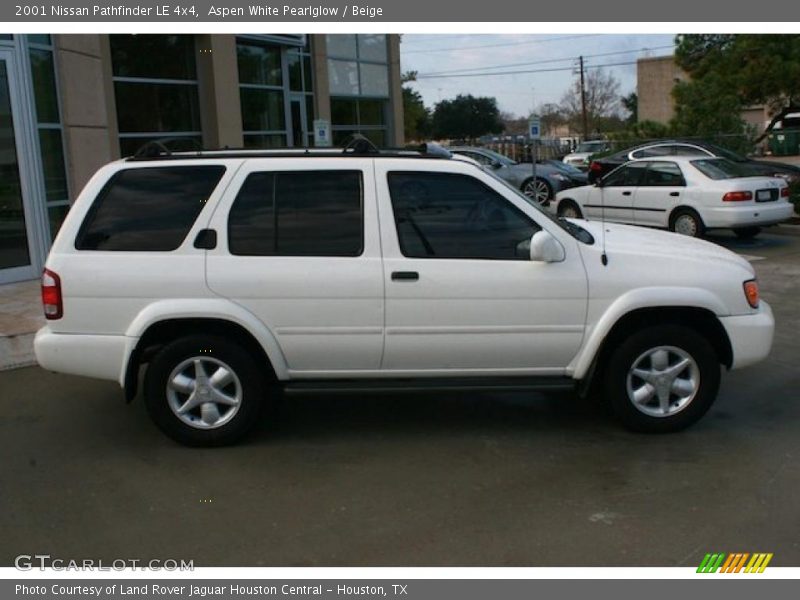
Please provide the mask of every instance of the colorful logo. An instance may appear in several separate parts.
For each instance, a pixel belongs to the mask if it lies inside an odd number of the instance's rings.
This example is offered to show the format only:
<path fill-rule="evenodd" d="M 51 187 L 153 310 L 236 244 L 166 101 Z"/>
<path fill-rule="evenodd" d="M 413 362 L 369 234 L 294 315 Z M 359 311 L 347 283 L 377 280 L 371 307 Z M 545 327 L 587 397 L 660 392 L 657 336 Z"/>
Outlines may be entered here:
<path fill-rule="evenodd" d="M 707 553 L 696 571 L 698 573 L 737 573 L 741 572 L 746 573 L 763 573 L 766 568 L 773 557 L 773 553 L 732 553 L 728 554 L 724 553 Z"/>

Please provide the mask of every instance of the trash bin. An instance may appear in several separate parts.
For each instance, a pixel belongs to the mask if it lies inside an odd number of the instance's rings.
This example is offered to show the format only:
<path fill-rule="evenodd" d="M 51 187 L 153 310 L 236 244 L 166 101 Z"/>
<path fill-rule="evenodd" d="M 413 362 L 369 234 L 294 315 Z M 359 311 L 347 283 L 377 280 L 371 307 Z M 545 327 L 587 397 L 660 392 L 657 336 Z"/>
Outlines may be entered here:
<path fill-rule="evenodd" d="M 769 134 L 769 146 L 770 150 L 774 156 L 783 156 L 800 155 L 800 129 L 783 129 L 775 130 Z"/>

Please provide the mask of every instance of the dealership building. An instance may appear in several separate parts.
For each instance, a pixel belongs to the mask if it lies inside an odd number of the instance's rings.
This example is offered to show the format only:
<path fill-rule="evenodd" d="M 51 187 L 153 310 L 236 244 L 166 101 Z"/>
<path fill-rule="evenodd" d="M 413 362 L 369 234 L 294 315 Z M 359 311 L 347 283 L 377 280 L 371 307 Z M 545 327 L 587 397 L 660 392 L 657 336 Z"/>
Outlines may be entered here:
<path fill-rule="evenodd" d="M 398 35 L 4 35 L 0 36 L 0 284 L 38 278 L 51 242 L 76 195 L 100 165 L 133 153 L 147 141 L 158 140 L 171 149 L 304 147 L 315 145 L 314 121 L 327 133 L 327 141 L 337 146 L 352 133 L 361 133 L 380 146 L 398 146 L 403 144 L 403 118 Z"/>

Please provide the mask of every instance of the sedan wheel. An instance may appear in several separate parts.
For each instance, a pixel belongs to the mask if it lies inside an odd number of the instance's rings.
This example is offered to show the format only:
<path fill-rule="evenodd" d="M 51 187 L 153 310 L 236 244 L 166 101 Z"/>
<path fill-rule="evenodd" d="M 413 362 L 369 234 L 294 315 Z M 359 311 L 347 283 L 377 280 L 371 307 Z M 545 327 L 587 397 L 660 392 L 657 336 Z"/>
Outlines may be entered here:
<path fill-rule="evenodd" d="M 551 196 L 550 188 L 546 180 L 538 179 L 534 180 L 530 180 L 525 183 L 522 190 L 527 197 L 534 199 L 541 205 L 545 205 L 550 200 Z"/>
<path fill-rule="evenodd" d="M 672 218 L 670 224 L 670 228 L 673 232 L 691 237 L 702 237 L 705 231 L 705 227 L 699 215 L 693 210 L 684 208 L 677 211 Z"/>

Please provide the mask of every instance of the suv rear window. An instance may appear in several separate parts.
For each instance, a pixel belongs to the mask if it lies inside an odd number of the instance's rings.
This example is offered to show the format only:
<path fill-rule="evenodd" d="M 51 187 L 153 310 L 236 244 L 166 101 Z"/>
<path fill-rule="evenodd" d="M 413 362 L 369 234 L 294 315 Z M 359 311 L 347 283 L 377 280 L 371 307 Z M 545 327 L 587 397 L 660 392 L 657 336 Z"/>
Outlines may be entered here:
<path fill-rule="evenodd" d="M 79 250 L 126 251 L 171 251 L 179 247 L 224 173 L 225 166 L 180 166 L 125 169 L 117 172 L 102 189 L 88 213 L 77 235 L 75 247 Z"/>
<path fill-rule="evenodd" d="M 331 170 L 327 171 L 261 172 L 250 174 L 242 185 L 230 211 L 228 224 L 229 252 L 235 255 L 264 256 L 360 256 L 363 251 L 362 171 Z"/>

